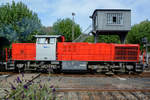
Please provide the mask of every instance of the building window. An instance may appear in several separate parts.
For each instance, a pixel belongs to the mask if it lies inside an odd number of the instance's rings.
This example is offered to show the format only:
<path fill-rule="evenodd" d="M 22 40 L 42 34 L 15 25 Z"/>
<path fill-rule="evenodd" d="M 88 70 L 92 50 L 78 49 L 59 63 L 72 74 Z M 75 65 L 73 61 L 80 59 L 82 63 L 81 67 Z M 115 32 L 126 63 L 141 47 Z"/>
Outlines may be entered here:
<path fill-rule="evenodd" d="M 107 13 L 107 24 L 110 25 L 122 25 L 123 23 L 123 14 L 121 13 Z"/>
<path fill-rule="evenodd" d="M 113 16 L 113 23 L 117 23 L 115 22 L 117 21 L 115 16 Z"/>

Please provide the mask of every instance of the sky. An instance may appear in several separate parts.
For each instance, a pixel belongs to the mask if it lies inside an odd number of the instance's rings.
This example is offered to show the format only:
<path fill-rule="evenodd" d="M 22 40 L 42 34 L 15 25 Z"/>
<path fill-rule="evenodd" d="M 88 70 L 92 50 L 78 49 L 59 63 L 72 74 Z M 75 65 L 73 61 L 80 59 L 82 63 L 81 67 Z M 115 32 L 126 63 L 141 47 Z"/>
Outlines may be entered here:
<path fill-rule="evenodd" d="M 95 9 L 106 9 L 104 8 L 110 9 L 114 8 L 123 9 L 131 9 L 131 17 L 132 25 L 140 23 L 142 21 L 147 19 L 150 20 L 150 1 L 148 0 L 15 0 L 13 1 L 18 2 L 21 1 L 27 5 L 29 9 L 33 10 L 34 12 L 38 14 L 39 19 L 40 19 L 43 26 L 52 26 L 54 22 L 61 18 L 61 19 L 66 18 L 71 18 L 72 20 L 72 12 L 76 13 L 74 18 L 76 23 L 79 24 L 83 31 L 92 23 L 91 19 L 88 17 L 91 16 Z M 0 0 L 0 4 L 11 3 L 12 1 L 13 0 Z"/>

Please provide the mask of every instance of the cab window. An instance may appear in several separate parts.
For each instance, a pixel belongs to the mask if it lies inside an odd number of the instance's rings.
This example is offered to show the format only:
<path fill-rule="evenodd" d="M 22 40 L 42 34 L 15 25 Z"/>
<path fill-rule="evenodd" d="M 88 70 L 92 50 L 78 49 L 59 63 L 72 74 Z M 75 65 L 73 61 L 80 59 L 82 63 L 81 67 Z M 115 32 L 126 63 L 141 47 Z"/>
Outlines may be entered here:
<path fill-rule="evenodd" d="M 50 38 L 50 44 L 54 44 L 55 42 L 55 38 Z"/>
<path fill-rule="evenodd" d="M 40 44 L 48 44 L 49 43 L 49 39 L 47 38 L 37 38 L 37 43 Z"/>

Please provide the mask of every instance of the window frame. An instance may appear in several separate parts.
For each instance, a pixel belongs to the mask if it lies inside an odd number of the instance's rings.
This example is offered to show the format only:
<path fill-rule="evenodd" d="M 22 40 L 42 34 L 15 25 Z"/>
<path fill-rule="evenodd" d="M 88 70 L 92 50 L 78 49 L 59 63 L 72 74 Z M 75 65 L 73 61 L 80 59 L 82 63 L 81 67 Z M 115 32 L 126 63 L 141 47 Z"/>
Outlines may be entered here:
<path fill-rule="evenodd" d="M 56 38 L 50 38 L 49 40 L 49 44 L 55 44 L 56 40 Z M 53 40 L 53 42 L 50 41 Z"/>
<path fill-rule="evenodd" d="M 107 13 L 106 14 L 106 24 L 109 25 L 123 25 L 124 21 L 123 23 L 124 19 L 123 21 L 124 17 L 123 13 L 119 12 L 109 12 Z M 116 22 L 113 22 L 113 17 L 116 17 Z"/>

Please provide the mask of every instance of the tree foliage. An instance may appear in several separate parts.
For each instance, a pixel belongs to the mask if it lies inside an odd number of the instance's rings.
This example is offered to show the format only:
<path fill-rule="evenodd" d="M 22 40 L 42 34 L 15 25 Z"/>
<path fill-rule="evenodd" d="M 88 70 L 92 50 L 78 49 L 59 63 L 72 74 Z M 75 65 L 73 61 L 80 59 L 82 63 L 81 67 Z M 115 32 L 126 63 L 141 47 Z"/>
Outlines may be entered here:
<path fill-rule="evenodd" d="M 130 32 L 128 34 L 127 39 L 127 43 L 137 44 L 141 44 L 139 45 L 143 46 L 142 42 L 142 38 L 145 37 L 147 37 L 150 42 L 150 21 L 146 20 L 144 21 L 140 22 L 142 23 L 136 24 L 132 27 Z"/>
<path fill-rule="evenodd" d="M 94 43 L 94 36 L 88 36 L 90 37 L 86 38 L 84 42 Z"/>
<path fill-rule="evenodd" d="M 67 42 L 68 41 L 72 41 L 72 25 L 74 25 L 74 39 L 78 37 L 81 33 L 81 29 L 79 25 L 73 22 L 71 19 L 67 18 L 65 19 L 60 19 L 56 21 L 53 25 L 53 34 L 60 35 L 64 35 Z"/>
<path fill-rule="evenodd" d="M 0 7 L 0 13 L 1 11 L 0 18 L 0 36 L 1 36 L 5 37 L 11 41 L 15 41 L 22 42 L 32 41 L 32 35 L 35 34 L 39 33 L 40 32 L 41 24 L 40 20 L 38 18 L 37 14 L 28 9 L 26 5 L 21 2 L 15 3 L 13 0 L 11 4 L 7 3 L 8 4 L 2 5 Z"/>
<path fill-rule="evenodd" d="M 49 27 L 42 26 L 41 31 L 42 34 L 51 35 L 53 31 L 52 27 L 48 26 Z"/>
<path fill-rule="evenodd" d="M 98 42 L 109 43 L 120 43 L 120 39 L 118 35 L 100 35 L 99 38 Z"/>
<path fill-rule="evenodd" d="M 100 35 L 98 38 L 98 42 L 101 43 L 120 43 L 120 39 L 119 36 L 115 35 Z M 94 36 L 90 36 L 83 42 L 88 42 L 93 43 L 94 41 Z"/>

